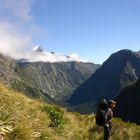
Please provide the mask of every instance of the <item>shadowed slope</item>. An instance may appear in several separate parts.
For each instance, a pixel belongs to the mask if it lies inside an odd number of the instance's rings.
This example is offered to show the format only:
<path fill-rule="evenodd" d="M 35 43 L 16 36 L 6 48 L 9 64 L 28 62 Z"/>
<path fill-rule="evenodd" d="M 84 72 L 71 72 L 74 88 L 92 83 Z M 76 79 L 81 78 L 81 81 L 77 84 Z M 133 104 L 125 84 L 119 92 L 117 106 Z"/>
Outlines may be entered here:
<path fill-rule="evenodd" d="M 122 89 L 126 86 L 133 81 L 137 80 L 137 79 L 140 75 L 140 57 L 139 52 L 133 52 L 129 50 L 122 50 L 118 52 L 111 55 L 95 73 L 85 82 L 77 89 L 71 97 L 69 101 L 70 104 L 73 105 L 77 105 L 92 102 L 96 102 L 100 100 L 101 98 L 105 98 L 109 99 L 113 98 L 118 95 L 121 90 Z"/>

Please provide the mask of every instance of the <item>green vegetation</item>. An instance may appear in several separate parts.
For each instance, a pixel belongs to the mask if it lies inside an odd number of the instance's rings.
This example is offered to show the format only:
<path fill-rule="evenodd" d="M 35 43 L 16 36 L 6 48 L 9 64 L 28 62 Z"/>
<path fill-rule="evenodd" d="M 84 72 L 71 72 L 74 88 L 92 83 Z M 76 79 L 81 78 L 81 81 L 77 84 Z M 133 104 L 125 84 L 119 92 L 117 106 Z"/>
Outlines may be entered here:
<path fill-rule="evenodd" d="M 69 97 L 73 92 L 79 85 L 90 77 L 99 66 L 94 65 L 90 63 L 81 63 L 71 62 L 67 63 L 63 62 L 59 63 L 52 63 L 34 62 L 36 63 L 19 64 L 17 67 L 18 72 L 17 70 L 18 75 L 21 79 L 21 81 L 18 80 L 12 85 L 16 90 L 24 92 L 24 93 L 29 95 L 32 97 L 36 97 L 40 96 L 42 99 L 47 100 L 46 97 L 47 96 L 53 97 L 51 99 L 60 104 L 64 104 Z M 43 97 L 44 93 L 46 96 L 44 96 Z M 22 85 L 22 86 L 19 85 L 23 84 Z"/>
<path fill-rule="evenodd" d="M 103 140 L 103 129 L 95 124 L 95 117 L 93 114 L 89 115 L 80 115 L 79 113 L 75 113 L 67 112 L 66 109 L 57 107 L 53 105 L 47 104 L 39 100 L 34 100 L 30 99 L 23 95 L 17 92 L 13 91 L 4 85 L 0 85 L 0 132 L 3 136 L 5 140 Z M 130 123 L 126 123 L 118 119 L 114 119 L 113 122 L 112 140 L 140 140 L 140 126 Z"/>
<path fill-rule="evenodd" d="M 48 113 L 50 118 L 51 118 L 51 122 L 50 126 L 55 127 L 62 127 L 65 121 L 63 117 L 62 111 L 58 108 L 56 107 L 52 107 L 48 105 L 43 105 L 42 110 Z"/>

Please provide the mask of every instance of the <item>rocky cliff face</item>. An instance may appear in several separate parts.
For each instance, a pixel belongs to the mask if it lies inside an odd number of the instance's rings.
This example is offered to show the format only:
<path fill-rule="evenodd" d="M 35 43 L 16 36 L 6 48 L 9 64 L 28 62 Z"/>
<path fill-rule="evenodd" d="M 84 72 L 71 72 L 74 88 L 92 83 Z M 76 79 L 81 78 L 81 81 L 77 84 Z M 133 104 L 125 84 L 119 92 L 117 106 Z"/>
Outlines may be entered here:
<path fill-rule="evenodd" d="M 59 62 L 55 63 L 43 62 L 36 62 L 30 63 L 25 60 L 19 61 L 17 61 L 11 58 L 4 56 L 1 53 L 0 58 L 0 66 L 1 64 L 0 71 L 0 81 L 4 83 L 6 83 L 15 89 L 22 91 L 27 95 L 33 97 L 38 98 L 42 98 L 46 100 L 50 99 L 60 104 L 65 102 L 77 87 L 90 77 L 99 67 L 99 65 L 96 65 L 92 63 L 72 62 Z"/>
<path fill-rule="evenodd" d="M 127 86 L 133 81 L 137 80 L 140 75 L 140 56 L 139 52 L 133 52 L 129 50 L 122 50 L 118 52 L 111 55 L 95 73 L 84 83 L 77 89 L 71 97 L 69 101 L 70 104 L 73 105 L 78 105 L 92 102 L 97 103 L 101 98 L 105 98 L 109 99 L 113 98 L 118 95 L 121 90 L 125 87 Z"/>
<path fill-rule="evenodd" d="M 91 63 L 70 62 L 53 63 L 34 62 L 36 63 L 18 63 L 18 74 L 22 79 L 25 83 L 34 87 L 38 87 L 43 93 L 52 97 L 55 101 L 62 102 L 68 99 L 75 89 L 92 75 L 98 67 L 98 65 L 95 65 Z"/>
<path fill-rule="evenodd" d="M 16 73 L 16 61 L 13 59 L 7 56 L 7 57 L 1 54 L 0 55 L 0 81 L 6 84 L 10 84 L 14 83 L 15 79 L 19 77 L 18 76 Z"/>

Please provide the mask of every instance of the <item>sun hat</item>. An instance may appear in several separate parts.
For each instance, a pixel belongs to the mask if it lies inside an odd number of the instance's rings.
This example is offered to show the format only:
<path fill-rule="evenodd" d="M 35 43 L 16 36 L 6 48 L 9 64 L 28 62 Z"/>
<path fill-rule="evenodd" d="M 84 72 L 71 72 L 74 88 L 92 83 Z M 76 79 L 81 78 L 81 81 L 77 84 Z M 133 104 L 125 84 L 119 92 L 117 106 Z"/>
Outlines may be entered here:
<path fill-rule="evenodd" d="M 116 101 L 112 100 L 109 100 L 108 103 L 111 104 L 116 104 Z"/>

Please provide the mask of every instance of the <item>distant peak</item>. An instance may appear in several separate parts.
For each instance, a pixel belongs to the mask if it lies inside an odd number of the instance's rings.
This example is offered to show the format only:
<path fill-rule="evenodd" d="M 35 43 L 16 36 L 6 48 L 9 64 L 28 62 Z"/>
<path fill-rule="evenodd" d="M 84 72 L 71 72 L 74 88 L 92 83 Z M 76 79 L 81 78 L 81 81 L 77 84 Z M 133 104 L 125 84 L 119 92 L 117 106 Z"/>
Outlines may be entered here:
<path fill-rule="evenodd" d="M 117 56 L 118 58 L 118 54 L 120 57 L 122 55 L 123 56 L 127 56 L 133 54 L 133 51 L 128 49 L 124 49 L 120 50 L 112 54 L 111 56 Z"/>
<path fill-rule="evenodd" d="M 39 45 L 35 46 L 33 49 L 33 51 L 38 52 L 43 52 L 43 50 L 41 46 Z"/>
<path fill-rule="evenodd" d="M 121 50 L 115 53 L 117 54 L 121 54 L 127 56 L 129 55 L 140 56 L 140 51 L 133 51 L 128 49 L 125 49 Z"/>
<path fill-rule="evenodd" d="M 117 52 L 120 52 L 118 53 L 122 52 L 127 53 L 125 52 L 129 53 L 132 53 L 132 50 L 127 49 L 123 49 Z"/>

